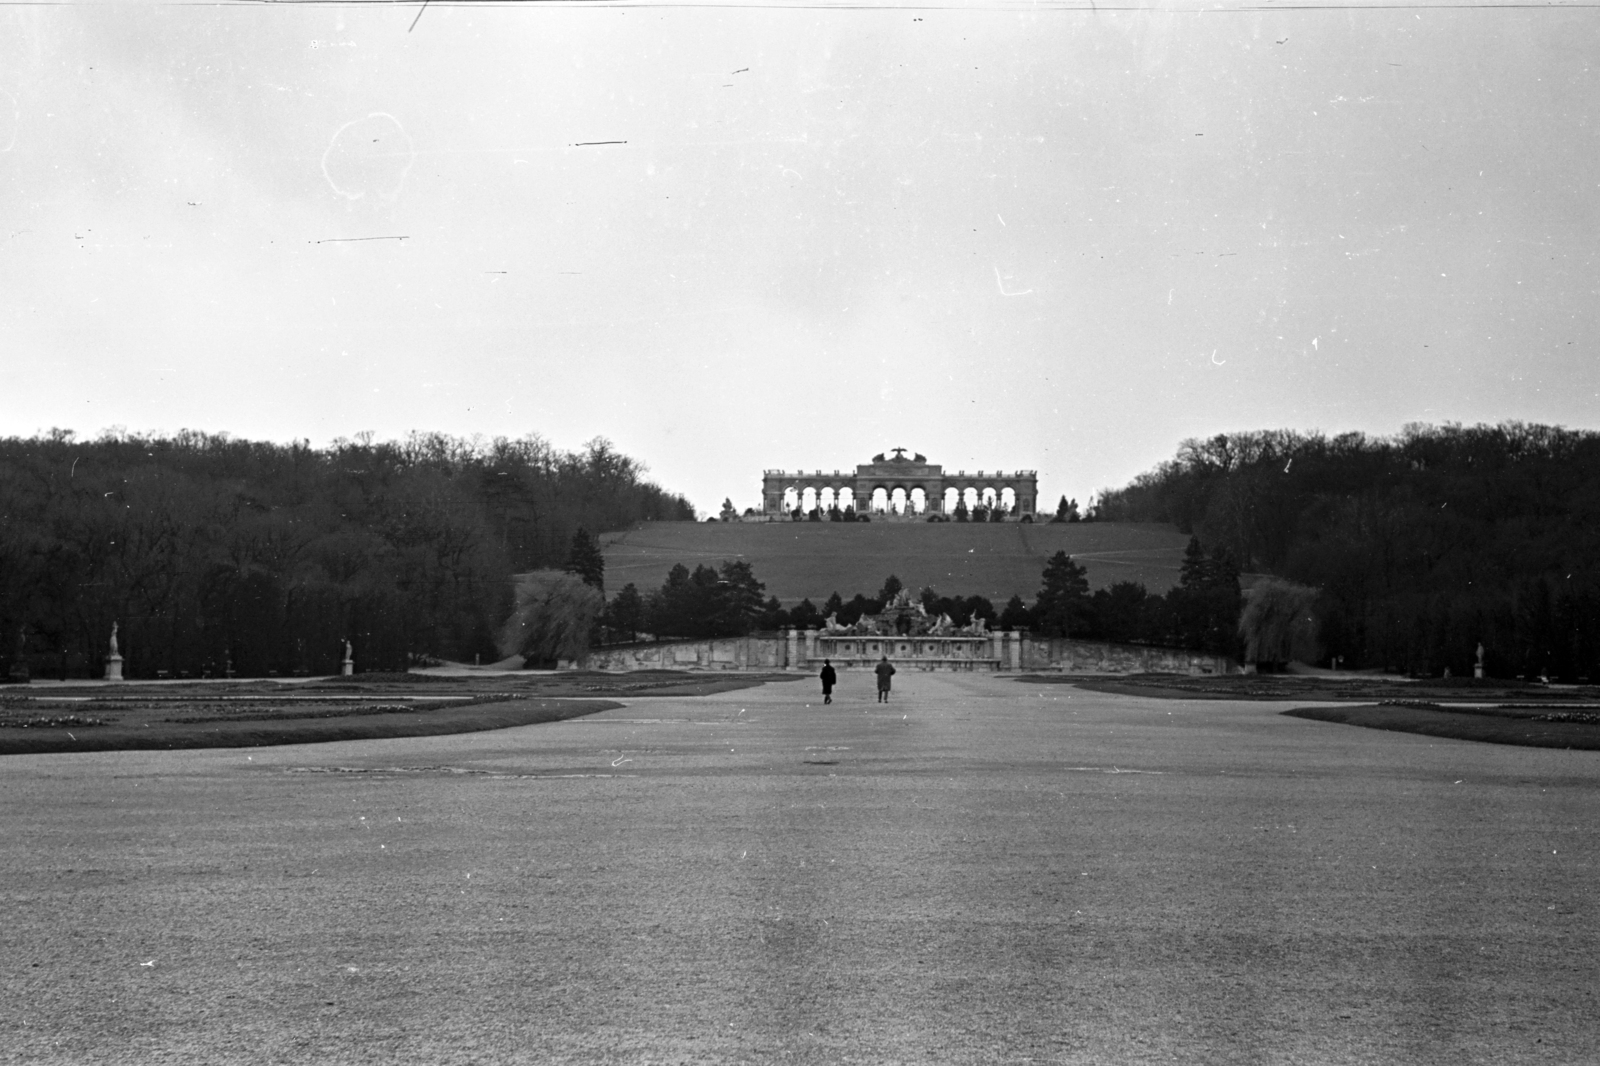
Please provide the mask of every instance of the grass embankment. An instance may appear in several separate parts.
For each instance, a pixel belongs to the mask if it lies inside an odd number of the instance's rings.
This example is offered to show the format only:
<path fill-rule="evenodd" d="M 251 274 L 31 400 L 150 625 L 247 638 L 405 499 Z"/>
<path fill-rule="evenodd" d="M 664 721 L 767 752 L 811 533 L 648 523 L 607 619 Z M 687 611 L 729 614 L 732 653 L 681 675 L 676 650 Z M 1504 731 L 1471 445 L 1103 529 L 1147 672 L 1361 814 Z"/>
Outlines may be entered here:
<path fill-rule="evenodd" d="M 1370 706 L 1298 708 L 1282 712 L 1287 716 L 1453 739 L 1525 746 L 1588 750 L 1600 750 L 1600 708 L 1578 709 L 1494 707 L 1474 708 L 1405 703 Z"/>
<path fill-rule="evenodd" d="M 477 678 L 402 674 L 375 674 L 288 684 L 267 681 L 234 683 L 202 682 L 152 685 L 19 687 L 0 692 L 0 754 L 266 746 L 454 734 L 552 722 L 620 707 L 604 696 L 697 695 L 728 691 L 780 679 L 780 675 L 707 676 L 667 671 L 652 671 L 628 675 L 585 673 Z"/>
<path fill-rule="evenodd" d="M 983 595 L 999 606 L 1015 593 L 1032 602 L 1045 564 L 1054 551 L 1062 550 L 1087 567 L 1090 585 L 1097 590 L 1119 581 L 1140 581 L 1151 593 L 1164 593 L 1178 582 L 1187 536 L 1165 525 L 1110 523 L 940 523 L 910 522 L 836 523 L 829 522 L 711 523 L 657 522 L 601 537 L 608 583 L 634 582 L 643 592 L 660 587 L 674 564 L 693 565 L 739 559 L 749 562 L 768 593 L 791 607 L 805 597 L 820 605 L 835 590 L 847 599 L 856 593 L 874 596 L 891 573 L 913 590 L 930 584 L 946 595 Z"/>
<path fill-rule="evenodd" d="M 1600 750 L 1600 687 L 1551 688 L 1540 684 L 1506 679 L 1432 679 L 1411 681 L 1357 676 L 1233 675 L 1222 677 L 1193 677 L 1185 675 L 1143 674 L 1117 678 L 1076 678 L 1070 675 L 1027 675 L 1016 680 L 1034 684 L 1071 684 L 1088 690 L 1150 698 L 1249 701 L 1314 700 L 1324 702 L 1348 702 L 1353 706 L 1297 708 L 1281 712 L 1288 716 L 1446 738 L 1526 746 Z"/>

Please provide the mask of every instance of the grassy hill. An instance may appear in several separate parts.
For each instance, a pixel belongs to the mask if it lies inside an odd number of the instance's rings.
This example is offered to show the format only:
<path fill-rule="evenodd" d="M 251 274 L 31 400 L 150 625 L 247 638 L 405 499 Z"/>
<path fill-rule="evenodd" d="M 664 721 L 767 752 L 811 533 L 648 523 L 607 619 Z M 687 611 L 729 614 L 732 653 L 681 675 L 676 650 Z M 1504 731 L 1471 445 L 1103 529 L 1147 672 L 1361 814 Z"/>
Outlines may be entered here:
<path fill-rule="evenodd" d="M 721 523 L 653 522 L 601 537 L 608 594 L 631 582 L 644 592 L 661 586 L 674 563 L 693 566 L 738 559 L 749 561 L 769 593 L 789 605 L 808 597 L 818 604 L 835 590 L 848 600 L 856 591 L 872 596 L 891 572 L 914 590 L 930 584 L 945 595 L 983 595 L 999 605 L 1017 593 L 1030 603 L 1037 592 L 1046 559 L 1061 549 L 1085 566 L 1093 589 L 1127 580 L 1142 582 L 1151 593 L 1163 593 L 1178 583 L 1180 565 L 1188 537 L 1163 524 L 1108 523 L 1048 524 L 890 523 Z"/>

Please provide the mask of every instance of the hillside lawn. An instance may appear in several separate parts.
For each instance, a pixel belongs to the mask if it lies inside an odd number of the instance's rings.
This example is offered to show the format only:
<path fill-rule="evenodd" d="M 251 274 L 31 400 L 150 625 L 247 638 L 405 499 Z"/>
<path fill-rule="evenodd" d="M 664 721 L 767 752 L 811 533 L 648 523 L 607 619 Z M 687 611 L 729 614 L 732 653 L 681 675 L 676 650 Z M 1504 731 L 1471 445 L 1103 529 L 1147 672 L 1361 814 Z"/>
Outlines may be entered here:
<path fill-rule="evenodd" d="M 608 595 L 630 582 L 646 593 L 661 586 L 675 563 L 693 567 L 745 559 L 768 592 L 789 607 L 807 597 L 819 606 L 835 590 L 848 601 L 856 592 L 872 597 L 891 573 L 914 591 L 930 584 L 944 595 L 981 595 L 1001 606 L 1015 593 L 1031 604 L 1039 589 L 1045 562 L 1060 549 L 1087 567 L 1091 588 L 1098 589 L 1120 581 L 1135 581 L 1161 595 L 1177 584 L 1188 536 L 1160 524 L 1077 523 L 943 523 L 878 521 L 870 523 L 797 522 L 651 523 L 601 537 Z"/>
<path fill-rule="evenodd" d="M 249 749 L 14 756 L 5 760 L 6 802 L 0 806 L 0 1063 L 322 1063 L 449 1066 L 459 1063 L 916 1064 L 1480 1066 L 1600 1062 L 1600 900 L 1592 889 L 1599 850 L 1600 753 L 1469 744 L 1285 718 L 1283 703 L 1146 699 L 976 675 L 902 674 L 888 707 L 874 704 L 870 676 L 846 670 L 834 705 L 823 707 L 812 684 L 783 684 L 701 697 L 660 696 L 553 724 L 452 736 Z"/>

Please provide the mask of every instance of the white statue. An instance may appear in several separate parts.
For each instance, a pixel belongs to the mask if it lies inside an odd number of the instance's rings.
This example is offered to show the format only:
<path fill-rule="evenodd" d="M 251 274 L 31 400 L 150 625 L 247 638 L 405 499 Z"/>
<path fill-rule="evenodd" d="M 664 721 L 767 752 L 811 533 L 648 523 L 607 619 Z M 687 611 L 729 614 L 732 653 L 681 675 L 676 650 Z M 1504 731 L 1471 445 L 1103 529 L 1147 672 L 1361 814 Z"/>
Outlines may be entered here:
<path fill-rule="evenodd" d="M 105 667 L 105 679 L 111 681 L 123 681 L 123 658 L 120 654 L 117 640 L 118 624 L 114 619 L 109 644 L 109 653 Z"/>

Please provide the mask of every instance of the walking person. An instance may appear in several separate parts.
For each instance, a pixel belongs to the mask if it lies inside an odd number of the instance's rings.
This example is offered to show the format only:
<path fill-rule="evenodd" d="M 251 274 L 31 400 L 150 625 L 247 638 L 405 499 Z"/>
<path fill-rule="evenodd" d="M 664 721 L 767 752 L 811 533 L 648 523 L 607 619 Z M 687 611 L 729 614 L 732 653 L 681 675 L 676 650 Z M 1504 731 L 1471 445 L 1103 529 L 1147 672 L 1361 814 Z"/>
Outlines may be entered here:
<path fill-rule="evenodd" d="M 823 667 L 819 675 L 825 704 L 831 704 L 832 700 L 831 693 L 833 688 L 837 681 L 837 675 L 829 660 L 825 658 Z"/>
<path fill-rule="evenodd" d="M 874 671 L 877 677 L 877 683 L 878 703 L 888 703 L 891 685 L 891 677 L 896 671 L 895 667 L 888 662 L 886 654 L 875 667 Z"/>

